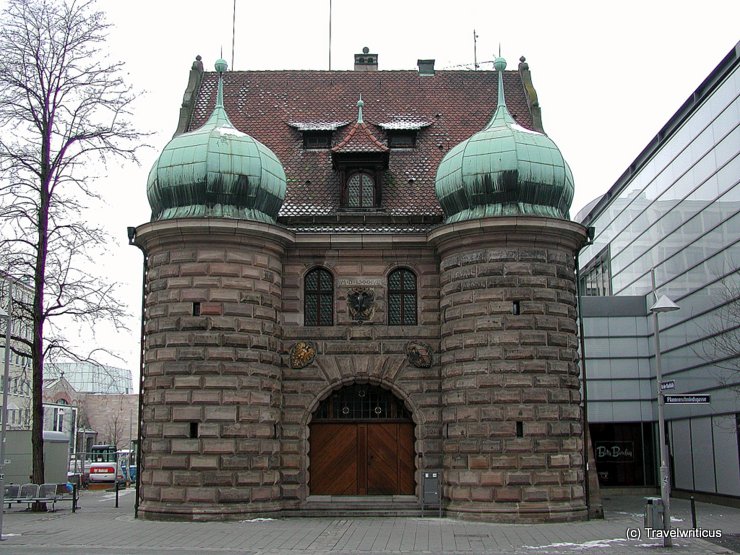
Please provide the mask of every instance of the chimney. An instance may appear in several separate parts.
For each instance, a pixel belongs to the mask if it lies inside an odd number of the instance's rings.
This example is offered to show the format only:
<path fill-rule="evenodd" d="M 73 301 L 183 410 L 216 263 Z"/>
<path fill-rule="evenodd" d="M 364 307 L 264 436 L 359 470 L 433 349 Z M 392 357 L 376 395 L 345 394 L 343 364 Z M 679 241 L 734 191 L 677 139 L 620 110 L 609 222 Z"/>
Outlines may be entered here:
<path fill-rule="evenodd" d="M 418 59 L 417 62 L 419 74 L 421 76 L 431 76 L 435 75 L 435 68 L 434 70 L 435 60 L 433 59 Z"/>
<path fill-rule="evenodd" d="M 378 58 L 377 54 L 369 53 L 369 47 L 364 47 L 361 54 L 354 54 L 354 71 L 378 71 Z"/>

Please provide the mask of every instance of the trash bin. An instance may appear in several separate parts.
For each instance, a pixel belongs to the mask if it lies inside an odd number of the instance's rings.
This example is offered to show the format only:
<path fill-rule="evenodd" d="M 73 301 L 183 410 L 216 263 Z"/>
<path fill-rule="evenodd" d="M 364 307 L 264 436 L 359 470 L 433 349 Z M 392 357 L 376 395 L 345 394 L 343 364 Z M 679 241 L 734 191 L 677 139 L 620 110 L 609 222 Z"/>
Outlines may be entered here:
<path fill-rule="evenodd" d="M 664 508 L 662 498 L 658 497 L 646 497 L 645 500 L 646 501 L 644 513 L 644 527 L 652 529 L 664 529 L 663 522 Z"/>

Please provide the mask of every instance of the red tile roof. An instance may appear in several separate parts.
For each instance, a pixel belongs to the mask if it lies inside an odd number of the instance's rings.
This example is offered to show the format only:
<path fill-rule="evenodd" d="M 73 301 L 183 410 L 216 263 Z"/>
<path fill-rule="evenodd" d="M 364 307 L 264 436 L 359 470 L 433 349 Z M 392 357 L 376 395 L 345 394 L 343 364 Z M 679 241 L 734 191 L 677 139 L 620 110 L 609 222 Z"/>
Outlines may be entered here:
<path fill-rule="evenodd" d="M 334 153 L 369 152 L 386 152 L 390 149 L 379 141 L 365 123 L 355 123 L 342 141 L 331 149 Z"/>
<path fill-rule="evenodd" d="M 358 125 L 344 123 L 357 121 L 357 97 L 363 95 L 365 129 L 387 146 L 388 122 L 407 121 L 425 122 L 420 127 L 415 148 L 390 149 L 382 197 L 382 208 L 387 214 L 437 216 L 442 214 L 434 189 L 437 165 L 449 149 L 483 128 L 496 110 L 497 79 L 494 71 L 437 71 L 434 76 L 420 76 L 417 71 L 285 71 L 239 71 L 225 73 L 225 108 L 233 124 L 269 147 L 283 164 L 288 181 L 286 198 L 279 215 L 281 220 L 295 216 L 318 216 L 335 214 L 340 206 L 340 185 L 337 173 L 332 166 L 331 149 L 304 150 L 301 129 L 337 128 L 332 135 L 332 146 L 340 147 L 359 133 Z M 533 125 L 521 78 L 517 71 L 504 72 L 504 86 L 509 110 L 520 125 L 531 129 Z M 189 129 L 196 129 L 205 123 L 215 104 L 217 73 L 205 72 L 197 95 Z"/>

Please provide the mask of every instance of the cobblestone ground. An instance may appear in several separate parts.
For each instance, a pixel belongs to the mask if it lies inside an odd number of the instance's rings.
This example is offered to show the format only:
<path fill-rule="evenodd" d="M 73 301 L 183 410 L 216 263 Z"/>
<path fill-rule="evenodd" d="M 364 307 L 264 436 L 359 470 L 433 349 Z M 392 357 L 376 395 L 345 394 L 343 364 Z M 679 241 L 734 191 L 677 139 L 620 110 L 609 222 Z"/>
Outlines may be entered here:
<path fill-rule="evenodd" d="M 611 554 L 664 552 L 662 540 L 647 538 L 642 526 L 643 497 L 605 494 L 605 519 L 579 523 L 526 525 L 473 523 L 439 518 L 298 518 L 217 523 L 185 523 L 141 521 L 133 518 L 133 490 L 120 491 L 119 508 L 115 508 L 115 494 L 107 492 L 83 492 L 80 510 L 73 514 L 67 505 L 53 513 L 29 513 L 18 504 L 5 511 L 1 552 L 11 554 L 94 554 L 107 553 L 132 555 L 175 552 L 179 555 L 211 553 L 240 554 L 277 554 L 281 553 L 336 554 L 378 553 L 513 554 L 543 555 L 557 553 L 599 553 L 606 550 Z M 725 546 L 694 538 L 674 539 L 672 553 L 702 554 L 732 553 L 737 543 L 732 537 L 740 534 L 740 509 L 697 502 L 697 525 L 705 534 L 721 532 L 726 537 Z M 691 529 L 689 501 L 676 499 L 672 502 L 673 526 L 683 531 Z"/>

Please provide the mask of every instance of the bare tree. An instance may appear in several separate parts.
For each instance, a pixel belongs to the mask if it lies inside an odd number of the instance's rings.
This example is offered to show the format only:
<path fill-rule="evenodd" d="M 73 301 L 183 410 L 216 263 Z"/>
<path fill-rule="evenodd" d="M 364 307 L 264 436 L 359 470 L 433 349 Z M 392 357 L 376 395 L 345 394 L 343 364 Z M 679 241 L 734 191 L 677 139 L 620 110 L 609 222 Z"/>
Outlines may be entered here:
<path fill-rule="evenodd" d="M 105 430 L 106 436 L 105 440 L 108 444 L 116 446 L 120 448 L 122 443 L 126 423 L 124 422 L 125 418 L 123 411 L 124 410 L 122 397 L 118 395 L 117 403 L 112 403 L 113 406 L 108 407 L 107 418 L 105 424 Z"/>
<path fill-rule="evenodd" d="M 9 0 L 0 20 L 0 237 L 0 257 L 9 273 L 33 285 L 33 300 L 17 308 L 32 324 L 32 339 L 17 338 L 32 358 L 32 411 L 33 481 L 41 484 L 44 480 L 42 391 L 45 359 L 57 352 L 85 361 L 91 354 L 73 353 L 59 326 L 74 322 L 92 325 L 104 318 L 121 327 L 126 308 L 115 296 L 115 287 L 93 275 L 94 256 L 106 242 L 104 231 L 84 220 L 87 204 L 100 198 L 93 186 L 110 161 L 135 161 L 142 136 L 131 124 L 131 104 L 136 95 L 122 77 L 123 63 L 108 61 L 103 49 L 110 26 L 92 0 Z"/>
<path fill-rule="evenodd" d="M 717 296 L 718 304 L 714 317 L 702 329 L 702 333 L 705 337 L 698 349 L 694 349 L 695 353 L 704 360 L 712 363 L 715 377 L 722 386 L 731 388 L 740 395 L 740 281 L 738 281 L 738 273 L 734 272 L 722 281 L 718 282 L 719 292 Z"/>

